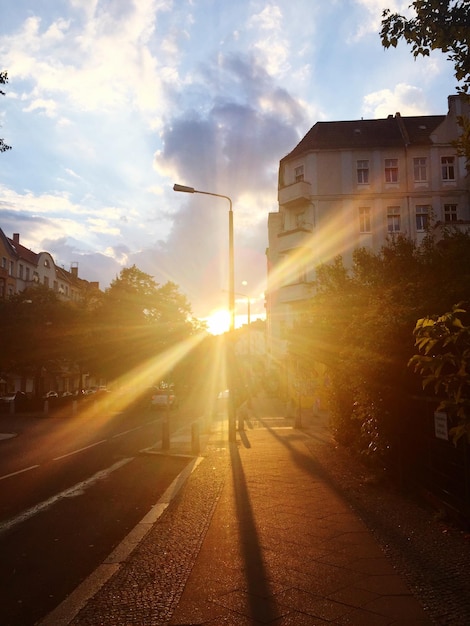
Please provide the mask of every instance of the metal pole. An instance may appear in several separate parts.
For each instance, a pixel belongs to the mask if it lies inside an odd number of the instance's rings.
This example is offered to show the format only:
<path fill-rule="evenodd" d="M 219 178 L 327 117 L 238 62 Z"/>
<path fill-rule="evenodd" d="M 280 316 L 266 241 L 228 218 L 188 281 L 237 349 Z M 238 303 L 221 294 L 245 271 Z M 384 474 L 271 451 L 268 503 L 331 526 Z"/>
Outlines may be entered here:
<path fill-rule="evenodd" d="M 230 320 L 226 362 L 227 362 L 227 372 L 229 393 L 228 406 L 228 419 L 229 441 L 236 441 L 235 409 L 235 392 L 234 385 L 235 381 L 234 370 L 234 348 L 235 310 L 235 291 L 234 268 L 234 243 L 233 214 L 232 199 L 228 196 L 210 192 L 197 190 L 192 187 L 174 184 L 173 190 L 178 192 L 203 194 L 226 199 L 229 203 L 229 300 L 228 304 Z"/>
<path fill-rule="evenodd" d="M 230 204 L 229 213 L 229 300 L 230 322 L 230 330 L 232 333 L 235 328 L 235 292 L 234 269 L 234 243 L 233 218 L 232 201 L 228 198 Z"/>

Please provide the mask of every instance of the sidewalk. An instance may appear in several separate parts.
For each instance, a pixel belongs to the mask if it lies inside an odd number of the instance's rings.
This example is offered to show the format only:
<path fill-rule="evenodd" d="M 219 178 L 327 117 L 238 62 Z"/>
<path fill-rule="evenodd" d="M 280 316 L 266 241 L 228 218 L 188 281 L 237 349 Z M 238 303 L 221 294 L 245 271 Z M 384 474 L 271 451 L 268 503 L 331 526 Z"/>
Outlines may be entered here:
<path fill-rule="evenodd" d="M 81 597 L 77 594 L 44 620 L 42 624 L 85 626 L 151 626 L 165 624 L 176 626 L 203 624 L 245 626 L 253 624 L 275 624 L 279 626 L 296 626 L 329 624 L 366 626 L 431 624 L 419 603 L 411 594 L 365 526 L 325 478 L 305 444 L 306 434 L 292 428 L 292 420 L 284 419 L 281 407 L 269 399 L 257 398 L 243 432 L 238 432 L 236 444 L 228 444 L 225 422 L 216 422 L 210 438 L 201 455 L 188 469 L 184 484 L 174 484 L 159 505 L 159 512 L 151 526 L 123 557 L 108 559 L 109 574 L 101 587 L 98 578 L 85 582 Z M 329 436 L 320 423 L 315 436 L 325 438 Z"/>

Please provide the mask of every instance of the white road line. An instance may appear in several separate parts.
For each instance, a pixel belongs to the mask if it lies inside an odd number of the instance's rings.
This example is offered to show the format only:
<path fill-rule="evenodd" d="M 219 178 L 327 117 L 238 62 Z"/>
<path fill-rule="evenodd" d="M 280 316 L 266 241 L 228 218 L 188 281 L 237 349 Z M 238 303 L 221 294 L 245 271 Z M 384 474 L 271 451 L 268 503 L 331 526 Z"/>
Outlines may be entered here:
<path fill-rule="evenodd" d="M 0 480 L 3 480 L 14 476 L 31 470 L 39 467 L 39 465 L 35 465 L 28 467 L 11 473 L 1 476 L 0 475 Z"/>
<path fill-rule="evenodd" d="M 113 472 L 130 462 L 133 458 L 127 458 L 121 460 L 108 468 L 97 473 L 86 480 L 76 484 L 72 487 L 61 492 L 21 513 L 15 517 L 8 520 L 0 524 L 0 534 L 20 523 L 32 517 L 41 511 L 43 511 L 62 499 L 70 497 L 74 497 L 82 494 L 84 490 L 88 488 L 98 481 L 106 478 Z"/>
<path fill-rule="evenodd" d="M 112 438 L 117 438 L 130 433 L 141 429 L 142 427 L 143 426 L 139 426 L 132 429 L 126 430 L 128 431 L 123 431 L 119 433 L 113 435 Z"/>
<path fill-rule="evenodd" d="M 148 533 L 154 524 L 163 513 L 177 494 L 190 475 L 204 459 L 200 456 L 192 460 L 173 481 L 158 501 L 144 517 L 129 533 L 94 572 L 79 585 L 69 596 L 50 613 L 38 622 L 38 626 L 68 626 L 86 604 L 107 582 L 119 569 L 133 551 Z"/>
<path fill-rule="evenodd" d="M 73 451 L 63 455 L 56 457 L 51 460 L 55 461 L 60 460 L 69 456 L 71 456 L 80 452 L 91 448 L 106 442 L 107 440 L 105 439 L 100 441 L 99 441 L 79 449 L 77 449 Z"/>

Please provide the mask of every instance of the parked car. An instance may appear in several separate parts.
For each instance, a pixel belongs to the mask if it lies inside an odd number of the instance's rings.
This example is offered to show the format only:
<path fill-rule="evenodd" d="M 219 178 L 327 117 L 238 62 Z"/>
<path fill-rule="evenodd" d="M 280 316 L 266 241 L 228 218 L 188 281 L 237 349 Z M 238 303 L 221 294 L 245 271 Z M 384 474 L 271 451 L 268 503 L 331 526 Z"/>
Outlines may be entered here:
<path fill-rule="evenodd" d="M 11 393 L 0 397 L 0 401 L 6 403 L 14 401 L 23 401 L 27 399 L 27 396 L 25 392 L 20 391 L 16 391 Z"/>
<path fill-rule="evenodd" d="M 167 406 L 171 409 L 177 408 L 178 403 L 177 398 L 172 389 L 163 389 L 155 388 L 151 394 L 150 407 L 156 409 L 163 409 L 167 407 Z"/>
<path fill-rule="evenodd" d="M 42 398 L 48 400 L 46 399 L 58 398 L 58 392 L 51 390 L 50 389 Z"/>
<path fill-rule="evenodd" d="M 230 393 L 229 389 L 225 389 L 225 390 L 219 392 L 218 397 L 217 395 L 216 410 L 219 413 L 225 412 L 228 409 Z"/>

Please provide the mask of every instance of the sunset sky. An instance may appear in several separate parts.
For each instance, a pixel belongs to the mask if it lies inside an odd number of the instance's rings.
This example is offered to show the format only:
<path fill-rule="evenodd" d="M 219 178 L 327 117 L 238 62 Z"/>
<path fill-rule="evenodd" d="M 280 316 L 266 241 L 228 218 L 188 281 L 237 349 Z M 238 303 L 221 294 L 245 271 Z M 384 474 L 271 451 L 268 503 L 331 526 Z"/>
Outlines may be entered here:
<path fill-rule="evenodd" d="M 385 117 L 398 111 L 403 115 L 446 114 L 448 95 L 456 92 L 452 65 L 441 52 L 416 62 L 404 42 L 395 51 L 382 49 L 379 34 L 383 8 L 405 11 L 411 0 L 272 0 L 17 0 L 0 4 L 0 70 L 8 70 L 9 82 L 0 101 L 0 136 L 14 148 L 0 156 L 0 226 L 7 236 L 20 232 L 21 243 L 36 251 L 49 250 L 57 264 L 69 269 L 72 262 L 78 262 L 80 276 L 106 288 L 125 266 L 135 265 L 161 283 L 172 279 L 189 299 L 196 317 L 205 318 L 227 306 L 228 202 L 222 199 L 173 192 L 174 182 L 229 196 L 233 199 L 235 234 L 235 290 L 252 298 L 251 318 L 264 317 L 268 212 L 277 211 L 277 172 L 280 159 L 288 153 L 317 121 Z M 237 325 L 246 321 L 246 298 L 237 297 Z"/>

